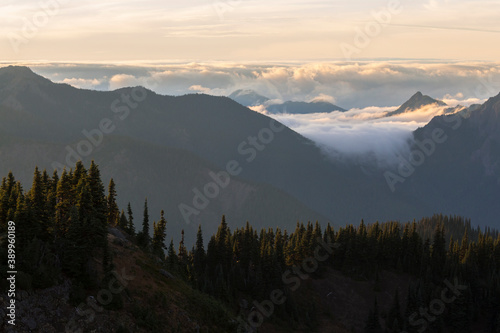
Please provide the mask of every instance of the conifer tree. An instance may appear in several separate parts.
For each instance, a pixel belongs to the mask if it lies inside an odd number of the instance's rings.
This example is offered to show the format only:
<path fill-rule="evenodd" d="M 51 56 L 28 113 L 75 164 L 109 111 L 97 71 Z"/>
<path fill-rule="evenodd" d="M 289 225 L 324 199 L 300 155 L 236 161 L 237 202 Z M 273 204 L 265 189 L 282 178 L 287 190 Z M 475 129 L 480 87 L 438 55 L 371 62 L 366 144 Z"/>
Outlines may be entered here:
<path fill-rule="evenodd" d="M 180 264 L 185 265 L 187 265 L 188 254 L 184 242 L 184 229 L 182 229 L 181 232 L 181 239 L 179 243 L 178 256 Z"/>
<path fill-rule="evenodd" d="M 114 181 L 112 177 L 111 179 L 108 187 L 107 208 L 107 224 L 110 225 L 115 225 L 118 221 L 119 215 L 119 211 L 118 206 L 116 202 L 116 186 Z"/>
<path fill-rule="evenodd" d="M 170 244 L 168 248 L 167 261 L 167 266 L 168 266 L 170 270 L 177 270 L 178 260 L 175 250 L 173 240 L 172 238 Z"/>
<path fill-rule="evenodd" d="M 35 218 L 33 221 L 30 221 L 28 228 L 32 229 L 33 233 L 43 240 L 48 240 L 48 217 L 45 210 L 45 190 L 44 185 L 42 180 L 42 176 L 37 167 L 36 166 L 33 178 L 33 182 L 31 190 L 29 191 L 26 199 L 29 200 L 30 209 L 32 213 Z"/>
<path fill-rule="evenodd" d="M 201 289 L 204 283 L 204 279 L 205 265 L 206 265 L 205 261 L 206 257 L 203 240 L 201 225 L 199 225 L 196 238 L 196 243 L 193 258 L 193 265 L 194 273 L 198 288 Z"/>
<path fill-rule="evenodd" d="M 147 197 L 145 200 L 143 216 L 142 229 L 138 234 L 137 237 L 137 241 L 140 246 L 146 250 L 150 249 L 149 248 L 150 243 L 149 226 L 149 215 L 148 210 Z"/>
<path fill-rule="evenodd" d="M 67 232 L 69 227 L 70 210 L 75 204 L 75 195 L 73 186 L 71 182 L 71 179 L 65 169 L 64 169 L 56 188 L 56 202 L 55 211 L 55 223 L 54 228 L 55 238 L 57 239 L 64 236 Z"/>
<path fill-rule="evenodd" d="M 125 231 L 128 232 L 128 221 L 125 215 L 124 209 L 123 211 L 122 209 L 120 216 L 118 225 Z"/>
<path fill-rule="evenodd" d="M 154 233 L 152 241 L 152 252 L 161 258 L 164 259 L 164 252 L 165 244 L 164 244 L 166 236 L 166 221 L 164 217 L 164 212 L 162 209 L 161 213 L 161 217 L 159 222 L 158 223 L 154 223 Z"/>
<path fill-rule="evenodd" d="M 88 191 L 90 195 L 93 212 L 93 217 L 92 222 L 96 237 L 99 238 L 101 245 L 103 239 L 107 232 L 107 223 L 106 215 L 107 207 L 104 186 L 101 179 L 99 170 L 97 165 L 92 160 L 88 173 L 87 181 L 88 187 Z"/>
<path fill-rule="evenodd" d="M 130 235 L 134 236 L 135 234 L 135 227 L 133 221 L 133 214 L 130 203 L 129 201 L 127 208 L 128 222 L 127 227 L 127 231 Z"/>

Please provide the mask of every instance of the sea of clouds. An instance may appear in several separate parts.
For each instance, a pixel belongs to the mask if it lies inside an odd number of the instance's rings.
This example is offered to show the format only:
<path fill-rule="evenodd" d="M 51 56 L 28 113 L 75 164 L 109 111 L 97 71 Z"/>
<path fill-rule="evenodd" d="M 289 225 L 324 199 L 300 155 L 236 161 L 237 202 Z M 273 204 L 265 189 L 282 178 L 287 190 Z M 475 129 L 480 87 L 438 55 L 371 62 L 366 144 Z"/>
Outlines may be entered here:
<path fill-rule="evenodd" d="M 156 63 L 152 64 L 132 63 L 113 64 L 48 63 L 25 63 L 36 72 L 56 82 L 69 84 L 79 88 L 101 90 L 114 90 L 124 87 L 141 85 L 165 95 L 180 95 L 192 93 L 202 93 L 221 96 L 227 96 L 237 89 L 249 89 L 272 99 L 274 104 L 286 101 L 310 101 L 321 100 L 333 103 L 349 111 L 317 114 L 297 115 L 284 114 L 271 116 L 303 135 L 313 140 L 331 156 L 374 154 L 379 163 L 389 162 L 396 152 L 406 148 L 414 130 L 426 124 L 435 116 L 443 113 L 445 108 L 433 106 L 407 114 L 385 117 L 386 113 L 395 109 L 418 91 L 445 102 L 450 106 L 479 104 L 500 92 L 500 63 L 480 62 L 458 62 L 397 60 L 378 61 L 299 63 L 232 63 L 222 62 L 200 63 Z M 252 108 L 256 111 L 266 113 L 266 105 Z"/>

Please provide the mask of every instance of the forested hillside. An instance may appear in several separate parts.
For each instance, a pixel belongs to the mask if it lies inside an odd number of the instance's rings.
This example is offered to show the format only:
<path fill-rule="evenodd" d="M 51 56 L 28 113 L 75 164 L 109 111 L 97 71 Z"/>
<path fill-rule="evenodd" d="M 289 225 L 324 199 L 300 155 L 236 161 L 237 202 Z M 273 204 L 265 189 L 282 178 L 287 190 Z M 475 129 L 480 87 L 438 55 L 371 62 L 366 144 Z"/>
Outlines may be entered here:
<path fill-rule="evenodd" d="M 138 309 L 141 291 L 130 287 L 121 289 L 104 308 L 109 312 L 126 312 L 131 322 L 120 328 L 121 332 L 134 331 L 132 327 L 143 330 L 165 332 L 164 324 L 172 321 L 173 305 L 191 313 L 197 307 L 199 326 L 208 331 L 242 332 L 255 330 L 273 332 L 278 329 L 329 332 L 328 328 L 359 332 L 500 332 L 500 237 L 497 231 L 472 228 L 470 222 L 460 217 L 438 215 L 409 223 L 392 222 L 349 225 L 336 230 L 330 225 L 322 226 L 318 223 L 298 223 L 295 230 L 269 229 L 256 230 L 248 223 L 243 227 L 231 230 L 223 216 L 216 234 L 207 236 L 208 246 L 204 242 L 201 224 L 198 229 L 196 245 L 189 249 L 184 245 L 184 230 L 179 244 L 173 244 L 168 225 L 168 212 L 149 212 L 146 200 L 143 212 L 133 212 L 130 207 L 117 207 L 115 184 L 111 179 L 106 193 L 98 166 L 92 162 L 88 169 L 79 161 L 74 168 L 59 175 L 35 169 L 32 187 L 27 191 L 12 173 L 3 178 L 0 190 L 0 231 L 5 235 L 8 221 L 15 221 L 19 288 L 34 295 L 64 282 L 68 283 L 68 302 L 76 306 L 110 282 L 116 269 L 115 259 L 121 263 L 125 260 L 120 254 L 125 243 L 130 257 L 138 258 L 144 252 L 150 264 L 139 264 L 135 276 L 143 274 L 148 270 L 161 271 L 162 278 L 175 279 L 175 286 L 169 284 L 156 297 L 162 299 L 172 293 L 186 298 L 175 303 L 161 302 L 143 312 Z M 79 313 L 65 318 L 67 325 L 78 323 Z M 338 315 L 352 307 L 356 308 L 357 316 Z M 350 292 L 347 299 L 345 287 L 340 288 L 331 281 L 342 281 Z M 2 252 L 6 251 L 6 236 L 2 236 Z M 153 279 L 149 287 L 158 288 L 159 282 Z M 207 315 L 204 311 L 219 311 L 219 315 Z M 193 304 L 201 300 L 206 306 Z M 167 328 L 173 332 L 184 331 Z"/>

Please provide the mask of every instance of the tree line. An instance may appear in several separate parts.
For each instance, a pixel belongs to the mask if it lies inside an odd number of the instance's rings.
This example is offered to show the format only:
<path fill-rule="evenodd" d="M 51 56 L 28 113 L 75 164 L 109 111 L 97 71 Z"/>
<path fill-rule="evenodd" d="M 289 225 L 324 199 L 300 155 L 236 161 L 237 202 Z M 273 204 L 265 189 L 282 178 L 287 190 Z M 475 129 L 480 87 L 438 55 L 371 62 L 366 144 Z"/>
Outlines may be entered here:
<path fill-rule="evenodd" d="M 223 216 L 217 232 L 209 237 L 206 248 L 201 226 L 199 226 L 195 243 L 191 249 L 186 249 L 183 230 L 179 244 L 166 243 L 167 221 L 164 211 L 160 212 L 160 220 L 150 223 L 147 199 L 145 200 L 140 231 L 136 231 L 133 212 L 129 203 L 126 210 L 120 210 L 116 202 L 116 186 L 112 178 L 106 193 L 98 167 L 93 161 L 88 169 L 79 161 L 72 170 L 51 174 L 35 169 L 31 188 L 25 192 L 21 183 L 10 173 L 2 179 L 0 190 L 0 233 L 5 233 L 8 220 L 16 221 L 17 236 L 19 283 L 27 288 L 45 288 L 59 283 L 64 276 L 73 280 L 70 301 L 76 304 L 85 297 L 85 290 L 104 284 L 106 277 L 113 269 L 113 260 L 107 239 L 107 228 L 111 226 L 121 228 L 131 240 L 152 256 L 158 258 L 169 271 L 190 283 L 193 287 L 230 305 L 237 314 L 246 318 L 252 310 L 249 301 L 266 299 L 274 289 L 284 290 L 286 302 L 276 308 L 270 320 L 306 325 L 313 331 L 318 325 L 317 305 L 313 298 L 304 297 L 285 281 L 283 275 L 287 270 L 299 267 L 306 259 L 314 257 L 318 241 L 336 245 L 327 259 L 311 272 L 307 274 L 308 278 L 324 278 L 333 269 L 357 279 L 373 282 L 374 290 L 378 291 L 381 271 L 387 270 L 410 275 L 412 280 L 405 300 L 396 292 L 389 312 L 382 314 L 376 298 L 365 324 L 365 332 L 420 332 L 424 324 L 417 325 L 420 311 L 439 296 L 444 281 L 454 281 L 467 287 L 453 303 L 447 306 L 440 316 L 425 323 L 425 329 L 431 332 L 471 332 L 472 327 L 479 322 L 484 324 L 488 332 L 500 332 L 500 236 L 497 230 L 473 228 L 469 220 L 456 216 L 445 216 L 441 214 L 404 224 L 397 221 L 381 223 L 350 225 L 336 229 L 329 224 L 323 228 L 318 222 L 297 223 L 294 231 L 272 228 L 255 230 L 248 221 L 244 227 L 231 230 Z M 121 298 L 117 296 L 108 309 L 121 307 Z M 100 258 L 101 268 L 91 264 L 93 258 Z M 105 280 L 98 281 L 99 271 Z"/>

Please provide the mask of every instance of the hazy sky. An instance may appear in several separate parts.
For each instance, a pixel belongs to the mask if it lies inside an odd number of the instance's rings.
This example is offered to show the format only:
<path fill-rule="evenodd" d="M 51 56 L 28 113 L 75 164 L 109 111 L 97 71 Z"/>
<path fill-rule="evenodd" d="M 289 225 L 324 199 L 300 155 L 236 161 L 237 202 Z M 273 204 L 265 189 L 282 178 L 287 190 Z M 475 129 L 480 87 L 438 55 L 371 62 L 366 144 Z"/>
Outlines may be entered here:
<path fill-rule="evenodd" d="M 291 0 L 192 0 L 177 1 L 163 0 L 120 1 L 92 0 L 71 1 L 66 0 L 3 0 L 0 15 L 0 61 L 58 61 L 111 62 L 136 60 L 229 61 L 267 61 L 335 59 L 386 58 L 485 60 L 493 61 L 500 58 L 499 29 L 500 1 L 430 0 L 415 1 L 403 0 L 352 0 L 348 1 L 324 0 L 295 1 Z"/>

